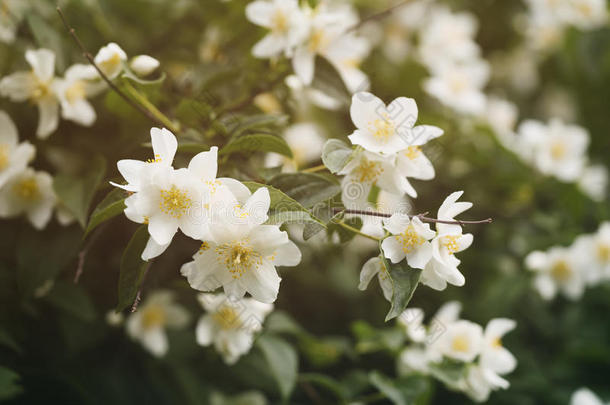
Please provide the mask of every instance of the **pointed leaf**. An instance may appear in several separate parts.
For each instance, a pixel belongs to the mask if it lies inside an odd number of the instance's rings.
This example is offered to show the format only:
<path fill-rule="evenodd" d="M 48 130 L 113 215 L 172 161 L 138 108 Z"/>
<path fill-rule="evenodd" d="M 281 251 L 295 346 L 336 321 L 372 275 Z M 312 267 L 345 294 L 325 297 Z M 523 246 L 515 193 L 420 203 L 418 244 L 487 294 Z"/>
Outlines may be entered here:
<path fill-rule="evenodd" d="M 91 215 L 84 234 L 83 238 L 87 236 L 92 230 L 102 223 L 109 220 L 122 213 L 125 208 L 125 191 L 117 188 L 108 193 L 104 199 L 98 204 Z"/>
<path fill-rule="evenodd" d="M 239 137 L 233 140 L 223 147 L 219 152 L 220 155 L 226 155 L 238 152 L 250 152 L 254 151 L 267 152 L 274 152 L 292 158 L 293 156 L 289 146 L 283 138 L 268 134 L 253 134 Z"/>
<path fill-rule="evenodd" d="M 257 345 L 262 352 L 271 374 L 275 380 L 282 398 L 285 402 L 289 398 L 296 384 L 298 372 L 298 357 L 296 352 L 293 347 L 283 340 L 269 335 L 259 337 L 257 341 Z"/>
<path fill-rule="evenodd" d="M 148 265 L 149 264 L 141 259 L 141 255 L 145 248 L 149 238 L 148 230 L 146 225 L 141 225 L 133 235 L 124 252 L 121 260 L 119 281 L 118 290 L 118 304 L 115 311 L 119 312 L 132 305 L 143 280 Z"/>

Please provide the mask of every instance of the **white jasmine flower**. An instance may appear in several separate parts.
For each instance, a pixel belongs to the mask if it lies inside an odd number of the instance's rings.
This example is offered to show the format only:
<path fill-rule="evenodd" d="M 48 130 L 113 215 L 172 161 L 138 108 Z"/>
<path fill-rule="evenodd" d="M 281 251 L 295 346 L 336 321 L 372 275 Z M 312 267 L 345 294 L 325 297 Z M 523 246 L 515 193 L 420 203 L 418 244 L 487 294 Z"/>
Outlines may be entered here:
<path fill-rule="evenodd" d="M 535 13 L 527 17 L 526 35 L 530 46 L 536 50 L 548 51 L 556 48 L 560 45 L 563 38 L 564 30 L 564 24 L 557 18 L 547 13 Z"/>
<path fill-rule="evenodd" d="M 585 129 L 574 125 L 567 125 L 557 119 L 552 119 L 547 126 L 537 121 L 529 120 L 522 123 L 518 130 L 521 145 L 519 147 L 523 149 L 522 156 L 531 160 L 538 170 L 546 175 L 552 175 L 565 182 L 574 182 L 579 178 L 586 164 L 586 152 L 589 142 L 589 134 Z"/>
<path fill-rule="evenodd" d="M 408 55 L 414 51 L 412 42 L 418 30 L 426 26 L 432 9 L 430 0 L 419 0 L 410 2 L 396 10 L 389 17 L 384 27 L 383 47 L 384 55 L 394 63 L 398 63 L 404 60 Z"/>
<path fill-rule="evenodd" d="M 368 77 L 359 67 L 362 62 L 368 55 L 371 49 L 371 45 L 367 39 L 357 36 L 353 33 L 348 33 L 341 36 L 331 43 L 324 55 L 328 60 L 337 70 L 347 88 L 351 93 L 366 90 L 371 86 Z"/>
<path fill-rule="evenodd" d="M 570 401 L 570 405 L 605 405 L 605 403 L 594 393 L 590 390 L 586 388 L 581 388 L 576 391 L 573 394 Z"/>
<path fill-rule="evenodd" d="M 444 104 L 462 114 L 482 115 L 486 106 L 486 97 L 482 90 L 489 78 L 489 66 L 486 61 L 482 60 L 465 64 L 456 65 L 451 63 L 438 65 L 433 71 L 433 76 L 425 80 L 423 86 L 424 90 Z"/>
<path fill-rule="evenodd" d="M 426 328 L 423 324 L 424 316 L 423 310 L 419 308 L 407 308 L 397 319 L 398 324 L 403 327 L 406 334 L 412 342 L 419 343 L 424 342 L 427 336 L 427 332 Z"/>
<path fill-rule="evenodd" d="M 39 121 L 36 135 L 41 138 L 46 138 L 57 128 L 58 120 L 59 105 L 53 89 L 55 64 L 55 56 L 53 52 L 47 49 L 27 50 L 25 56 L 26 60 L 33 69 L 28 72 L 17 72 L 5 77 L 0 80 L 0 96 L 7 97 L 16 102 L 22 102 L 28 100 L 37 105 L 39 110 Z"/>
<path fill-rule="evenodd" d="M 606 24 L 608 20 L 607 2 L 604 0 L 566 0 L 566 7 L 559 10 L 561 19 L 583 30 L 588 30 L 597 28 Z"/>
<path fill-rule="evenodd" d="M 139 306 L 137 311 L 129 316 L 126 322 L 126 329 L 127 333 L 132 339 L 140 342 L 144 348 L 156 357 L 161 357 L 165 355 L 170 347 L 166 333 L 167 328 L 179 329 L 184 327 L 188 324 L 190 317 L 187 311 L 181 306 L 175 302 L 173 294 L 168 291 L 158 291 L 153 293 L 143 302 Z"/>
<path fill-rule="evenodd" d="M 384 239 L 381 245 L 384 255 L 394 263 L 398 263 L 406 258 L 408 265 L 414 268 L 421 269 L 425 267 L 432 257 L 432 246 L 429 241 L 435 237 L 436 233 L 430 229 L 430 225 L 422 223 L 418 217 L 413 217 L 411 220 L 408 215 L 398 213 L 384 220 L 385 227 L 393 236 Z"/>
<path fill-rule="evenodd" d="M 456 224 L 446 224 L 436 223 L 437 235 L 432 241 L 432 259 L 427 265 L 422 273 L 421 282 L 426 285 L 434 289 L 441 290 L 445 289 L 447 283 L 458 286 L 465 285 L 465 278 L 457 268 L 461 261 L 455 257 L 455 253 L 461 252 L 466 249 L 472 244 L 473 238 L 473 234 L 462 234 L 461 226 Z M 467 210 L 472 207 L 472 203 L 468 202 L 457 202 L 463 193 L 463 191 L 453 193 L 447 197 L 439 209 L 437 216 L 439 220 L 448 221 L 455 221 L 454 217 Z"/>
<path fill-rule="evenodd" d="M 124 317 L 123 313 L 118 313 L 114 310 L 110 310 L 106 313 L 105 318 L 105 320 L 108 325 L 112 327 L 116 327 L 122 325 L 124 321 Z"/>
<path fill-rule="evenodd" d="M 25 12 L 30 5 L 22 0 L 4 0 L 0 2 L 0 41 L 9 44 L 13 43 L 15 39 L 15 36 L 18 26 L 22 19 Z"/>
<path fill-rule="evenodd" d="M 423 152 L 421 147 L 430 140 L 439 137 L 445 132 L 439 128 L 430 126 L 417 126 L 412 133 L 413 138 L 410 141 L 410 146 L 404 150 L 398 152 L 396 156 L 396 166 L 402 176 L 422 180 L 432 180 L 435 176 L 435 171 L 432 164 Z"/>
<path fill-rule="evenodd" d="M 67 69 L 64 79 L 57 79 L 54 84 L 54 89 L 61 104 L 63 118 L 77 123 L 84 126 L 90 126 L 96 121 L 96 113 L 92 106 L 86 99 L 96 95 L 105 88 L 105 84 L 95 80 L 98 74 L 92 65 L 76 64 Z"/>
<path fill-rule="evenodd" d="M 247 291 L 257 301 L 271 303 L 275 301 L 281 280 L 276 271 L 275 266 L 295 266 L 301 261 L 301 254 L 297 246 L 288 239 L 288 234 L 275 225 L 262 225 L 267 221 L 270 202 L 269 191 L 265 188 L 260 188 L 245 201 L 242 208 L 241 201 L 228 193 L 222 201 L 223 210 L 215 210 L 209 232 L 209 238 L 205 239 L 199 251 L 193 256 L 194 260 L 182 266 L 181 272 L 188 280 L 192 288 L 202 291 L 212 291 L 223 285 L 225 294 L 241 299 Z"/>
<path fill-rule="evenodd" d="M 483 347 L 481 351 L 480 363 L 482 367 L 494 373 L 502 375 L 512 372 L 515 369 L 517 362 L 515 358 L 507 349 L 502 346 L 501 340 L 504 335 L 512 330 L 517 326 L 514 320 L 502 318 L 497 318 L 491 320 L 487 325 L 484 332 Z M 508 383 L 502 383 L 502 388 L 507 388 Z"/>
<path fill-rule="evenodd" d="M 289 75 L 285 81 L 286 85 L 290 88 L 292 94 L 292 98 L 295 102 L 300 110 L 307 111 L 310 107 L 311 104 L 324 109 L 331 110 L 336 110 L 340 109 L 343 103 L 339 100 L 317 89 L 306 87 L 300 79 L 295 75 Z"/>
<path fill-rule="evenodd" d="M 400 353 L 397 362 L 397 370 L 399 375 L 408 375 L 414 373 L 420 373 L 425 375 L 429 373 L 431 360 L 428 355 L 428 351 L 424 348 L 416 346 L 409 346 Z"/>
<path fill-rule="evenodd" d="M 215 349 L 220 353 L 227 364 L 232 365 L 236 363 L 241 356 L 249 352 L 253 344 L 254 334 L 262 330 L 262 324 L 265 318 L 273 309 L 273 305 L 256 301 L 250 298 L 233 299 L 223 294 L 201 294 L 197 297 L 207 313 L 200 318 L 196 328 L 197 343 L 203 346 L 208 346 L 214 344 Z"/>
<path fill-rule="evenodd" d="M 516 105 L 513 103 L 504 99 L 492 96 L 487 100 L 485 117 L 488 123 L 502 144 L 510 147 L 514 138 L 513 134 L 515 130 L 519 113 Z"/>
<path fill-rule="evenodd" d="M 150 56 L 146 55 L 139 55 L 133 58 L 132 58 L 129 64 L 130 68 L 139 76 L 143 77 L 149 75 L 154 71 L 160 66 L 160 62 L 156 59 Z"/>
<path fill-rule="evenodd" d="M 448 325 L 446 331 L 439 339 L 439 348 L 444 356 L 467 363 L 473 361 L 480 353 L 483 340 L 483 331 L 481 326 L 472 322 L 464 320 L 459 320 Z"/>
<path fill-rule="evenodd" d="M 308 122 L 294 124 L 284 131 L 284 137 L 293 154 L 293 158 L 291 159 L 281 155 L 273 153 L 267 155 L 265 162 L 266 167 L 273 167 L 283 165 L 284 169 L 288 171 L 296 171 L 314 162 L 319 161 L 326 138 L 322 134 L 322 130 L 318 125 Z"/>
<path fill-rule="evenodd" d="M 603 222 L 600 226 L 597 232 L 591 235 L 582 235 L 576 238 L 576 239 L 570 248 L 573 253 L 572 257 L 574 260 L 574 266 L 578 268 L 588 285 L 593 286 L 610 279 L 610 222 Z"/>
<path fill-rule="evenodd" d="M 360 282 L 358 286 L 359 290 L 363 291 L 366 290 L 370 282 L 376 274 L 384 296 L 387 301 L 391 302 L 393 291 L 393 286 L 392 281 L 383 261 L 380 257 L 373 257 L 366 262 L 363 266 L 360 275 Z"/>
<path fill-rule="evenodd" d="M 127 59 L 126 53 L 115 42 L 111 42 L 99 50 L 94 59 L 94 61 L 103 73 L 110 79 L 116 78 L 123 70 L 123 64 Z"/>
<path fill-rule="evenodd" d="M 295 46 L 303 40 L 307 34 L 307 28 L 306 17 L 300 8 L 297 0 L 258 0 L 248 4 L 246 8 L 246 16 L 248 20 L 255 24 L 269 29 L 271 32 L 255 45 L 252 50 L 254 56 L 260 58 L 268 58 L 276 56 L 282 53 L 291 54 Z"/>
<path fill-rule="evenodd" d="M 47 172 L 36 172 L 29 168 L 27 168 L 11 177 L 0 190 L 0 217 L 13 217 L 24 213 L 36 229 L 40 229 L 44 228 L 51 218 L 56 199 L 52 186 L 52 178 Z"/>
<path fill-rule="evenodd" d="M 535 287 L 543 298 L 547 300 L 553 299 L 559 290 L 568 298 L 574 300 L 579 299 L 584 291 L 585 281 L 582 273 L 578 271 L 577 260 L 570 249 L 559 247 L 553 247 L 546 252 L 536 251 L 529 254 L 525 259 L 525 263 L 528 268 L 537 273 L 534 283 Z"/>
<path fill-rule="evenodd" d="M 599 202 L 604 201 L 606 196 L 608 183 L 608 171 L 604 165 L 594 165 L 585 167 L 578 181 L 578 185 L 581 190 L 594 201 Z"/>
<path fill-rule="evenodd" d="M 361 146 L 369 152 L 392 154 L 412 146 L 422 145 L 420 139 L 429 140 L 443 134 L 441 129 L 431 126 L 414 126 L 418 116 L 418 110 L 415 100 L 404 97 L 399 97 L 386 106 L 382 100 L 370 93 L 360 92 L 353 96 L 350 111 L 351 118 L 357 129 L 349 138 L 352 143 Z"/>
<path fill-rule="evenodd" d="M 29 162 L 32 160 L 35 154 L 35 147 L 28 142 L 18 143 L 18 134 L 17 129 L 9 116 L 6 112 L 0 110 L 0 188 L 14 175 L 24 170 Z"/>

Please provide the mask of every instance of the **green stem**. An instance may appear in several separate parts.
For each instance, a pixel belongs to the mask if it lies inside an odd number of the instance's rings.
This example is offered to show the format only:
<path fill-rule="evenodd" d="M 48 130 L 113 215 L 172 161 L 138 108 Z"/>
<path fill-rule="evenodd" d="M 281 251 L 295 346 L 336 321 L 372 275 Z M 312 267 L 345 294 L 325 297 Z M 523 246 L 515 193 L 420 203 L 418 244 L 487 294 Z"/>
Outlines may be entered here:
<path fill-rule="evenodd" d="M 380 239 L 371 235 L 366 234 L 355 228 L 343 222 L 337 222 L 337 224 L 345 229 L 350 231 L 356 234 L 375 241 L 379 243 Z"/>
<path fill-rule="evenodd" d="M 148 111 L 159 121 L 166 127 L 175 133 L 179 133 L 181 131 L 180 126 L 172 121 L 147 99 L 145 95 L 141 94 L 135 87 L 130 84 L 128 80 L 124 80 L 123 83 L 128 93 L 143 107 Z"/>
<path fill-rule="evenodd" d="M 326 168 L 326 166 L 322 164 L 317 166 L 301 170 L 302 173 L 313 173 L 325 170 Z"/>

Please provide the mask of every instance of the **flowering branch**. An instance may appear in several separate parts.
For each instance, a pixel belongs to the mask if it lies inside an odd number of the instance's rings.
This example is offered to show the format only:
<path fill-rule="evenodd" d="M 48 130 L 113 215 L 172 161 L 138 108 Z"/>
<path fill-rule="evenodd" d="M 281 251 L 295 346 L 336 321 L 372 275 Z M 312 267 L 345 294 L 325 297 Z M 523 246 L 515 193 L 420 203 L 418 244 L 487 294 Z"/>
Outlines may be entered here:
<path fill-rule="evenodd" d="M 96 70 L 101 77 L 108 85 L 115 92 L 126 102 L 146 117 L 159 125 L 163 126 L 164 122 L 160 120 L 152 113 L 145 108 L 135 102 L 119 89 L 104 73 L 95 62 L 92 54 L 88 51 L 75 33 L 75 29 L 70 26 L 59 5 L 56 9 L 65 27 L 80 49 L 83 55 L 87 60 Z"/>
<path fill-rule="evenodd" d="M 418 217 L 422 222 L 435 223 L 458 225 L 479 224 L 488 223 L 492 223 L 492 218 L 488 218 L 483 220 L 476 220 L 472 221 L 462 220 L 453 220 L 455 221 L 442 220 L 428 217 L 424 216 L 428 213 L 421 213 L 423 214 L 409 215 L 410 218 Z M 386 218 L 390 218 L 393 214 L 389 214 L 372 211 L 362 210 L 353 210 L 349 209 L 333 208 L 333 212 L 336 213 L 342 212 L 345 214 L 361 215 L 368 216 L 372 216 Z"/>

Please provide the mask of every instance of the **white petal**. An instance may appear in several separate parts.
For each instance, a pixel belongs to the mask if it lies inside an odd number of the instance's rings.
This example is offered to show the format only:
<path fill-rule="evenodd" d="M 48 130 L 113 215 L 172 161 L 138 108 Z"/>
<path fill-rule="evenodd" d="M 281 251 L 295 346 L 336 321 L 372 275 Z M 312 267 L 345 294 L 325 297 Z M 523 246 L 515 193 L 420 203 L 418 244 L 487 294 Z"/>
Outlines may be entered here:
<path fill-rule="evenodd" d="M 157 159 L 157 155 L 165 165 L 171 166 L 177 149 L 177 140 L 174 134 L 165 128 L 156 128 L 152 127 L 150 131 L 152 145 L 155 157 Z"/>
<path fill-rule="evenodd" d="M 18 134 L 17 129 L 13 122 L 9 116 L 6 112 L 0 110 L 0 143 L 11 148 L 17 145 L 18 141 Z"/>
<path fill-rule="evenodd" d="M 384 226 L 391 234 L 396 235 L 403 233 L 407 228 L 410 224 L 411 221 L 409 216 L 405 214 L 401 213 L 395 213 L 389 218 L 383 220 Z"/>
<path fill-rule="evenodd" d="M 259 225 L 267 221 L 268 217 L 267 213 L 268 213 L 270 205 L 270 195 L 268 189 L 264 187 L 261 187 L 249 198 L 243 208 L 243 209 L 248 215 L 248 219 L 251 224 Z"/>
<path fill-rule="evenodd" d="M 27 100 L 32 97 L 32 95 L 37 86 L 33 74 L 30 72 L 17 72 L 0 79 L 0 95 L 10 98 L 11 101 L 20 102 Z"/>
<path fill-rule="evenodd" d="M 45 49 L 40 49 L 36 50 L 28 50 L 25 54 L 25 58 L 32 68 L 35 74 L 41 81 L 46 82 L 50 81 L 54 77 L 55 61 L 55 54 L 51 50 Z"/>
<path fill-rule="evenodd" d="M 298 77 L 300 78 L 304 85 L 310 85 L 313 81 L 315 65 L 315 54 L 312 52 L 310 52 L 307 46 L 300 46 L 296 51 L 292 61 L 293 68 Z"/>
<path fill-rule="evenodd" d="M 142 76 L 147 76 L 159 67 L 160 63 L 157 59 L 147 55 L 139 55 L 130 60 L 130 67 L 137 75 Z"/>
<path fill-rule="evenodd" d="M 168 349 L 168 340 L 165 331 L 161 328 L 153 328 L 155 329 L 146 330 L 142 336 L 141 339 L 143 346 L 152 353 L 155 357 L 162 357 L 167 353 Z"/>
<path fill-rule="evenodd" d="M 378 277 L 379 283 L 383 293 L 384 297 L 387 301 L 391 302 L 393 294 L 393 284 L 391 278 L 387 275 L 385 273 L 383 277 L 380 272 L 379 274 L 378 272 Z"/>
<path fill-rule="evenodd" d="M 265 1 L 255 1 L 248 4 L 245 11 L 247 19 L 255 24 L 265 27 L 271 27 L 271 21 L 274 11 L 274 6 L 271 2 Z"/>
<path fill-rule="evenodd" d="M 85 99 L 81 99 L 73 102 L 74 103 L 64 102 L 62 104 L 62 117 L 67 120 L 70 120 L 74 122 L 83 126 L 91 126 L 95 122 L 96 118 L 96 113 L 92 105 Z"/>
<path fill-rule="evenodd" d="M 148 241 L 146 246 L 141 256 L 142 260 L 148 261 L 160 255 L 166 250 L 170 243 L 163 245 L 159 244 L 155 242 L 155 240 L 151 237 Z"/>
<path fill-rule="evenodd" d="M 383 240 L 381 247 L 383 251 L 385 257 L 389 259 L 394 263 L 398 263 L 405 258 L 405 253 L 401 244 L 397 237 L 392 236 Z"/>
<path fill-rule="evenodd" d="M 392 101 L 387 107 L 387 111 L 397 127 L 403 127 L 412 128 L 418 117 L 418 109 L 415 100 L 411 98 L 399 97 Z"/>
<path fill-rule="evenodd" d="M 253 55 L 258 58 L 269 58 L 278 55 L 284 48 L 285 42 L 282 38 L 272 34 L 269 34 L 261 40 L 255 44 L 252 50 Z"/>
<path fill-rule="evenodd" d="M 199 345 L 204 346 L 208 346 L 212 344 L 214 338 L 215 332 L 215 323 L 210 314 L 206 314 L 201 317 L 197 324 L 196 331 L 196 340 Z"/>
<path fill-rule="evenodd" d="M 275 267 L 265 260 L 263 260 L 263 263 L 255 268 L 253 268 L 246 272 L 239 280 L 246 289 L 252 296 L 255 300 L 265 303 L 272 303 L 276 300 L 279 289 L 281 279 L 278 275 Z"/>
<path fill-rule="evenodd" d="M 148 230 L 152 238 L 154 238 L 157 243 L 161 245 L 165 245 L 169 244 L 174 236 L 178 229 L 178 225 L 176 220 L 164 214 L 159 214 L 149 218 L 149 223 Z"/>
<path fill-rule="evenodd" d="M 408 133 L 407 140 L 407 144 L 410 146 L 420 146 L 425 144 L 431 140 L 439 137 L 443 135 L 444 131 L 438 127 L 427 125 L 420 125 L 414 127 L 405 133 Z"/>
<path fill-rule="evenodd" d="M 546 300 L 550 300 L 555 297 L 557 291 L 557 287 L 553 280 L 548 275 L 541 274 L 534 279 L 534 285 L 542 297 L 542 298 Z"/>
<path fill-rule="evenodd" d="M 216 179 L 217 171 L 217 155 L 218 149 L 215 145 L 207 152 L 203 152 L 199 153 L 192 158 L 188 166 L 189 171 L 193 173 L 197 178 L 203 181 L 213 181 Z"/>
<path fill-rule="evenodd" d="M 56 130 L 59 120 L 59 105 L 56 99 L 52 97 L 46 97 L 38 101 L 39 115 L 39 121 L 36 134 L 39 138 L 43 139 L 47 138 L 50 134 Z"/>
<path fill-rule="evenodd" d="M 363 291 L 367 288 L 369 284 L 372 279 L 380 270 L 380 266 L 382 265 L 380 257 L 373 257 L 368 260 L 364 264 L 360 273 L 360 282 L 358 288 Z"/>
<path fill-rule="evenodd" d="M 242 183 L 237 180 L 230 178 L 218 178 L 217 180 L 222 184 L 220 185 L 226 186 L 240 204 L 244 204 L 251 195 L 252 194 L 248 188 Z"/>
<path fill-rule="evenodd" d="M 370 123 L 380 118 L 385 111 L 386 111 L 385 104 L 382 100 L 370 93 L 366 92 L 360 92 L 352 95 L 352 103 L 350 109 L 350 116 L 355 126 L 359 129 L 366 130 Z"/>
<path fill-rule="evenodd" d="M 406 258 L 409 265 L 414 268 L 423 270 L 432 257 L 432 247 L 431 243 L 426 241 L 421 245 L 414 249 L 410 252 L 406 254 Z"/>

